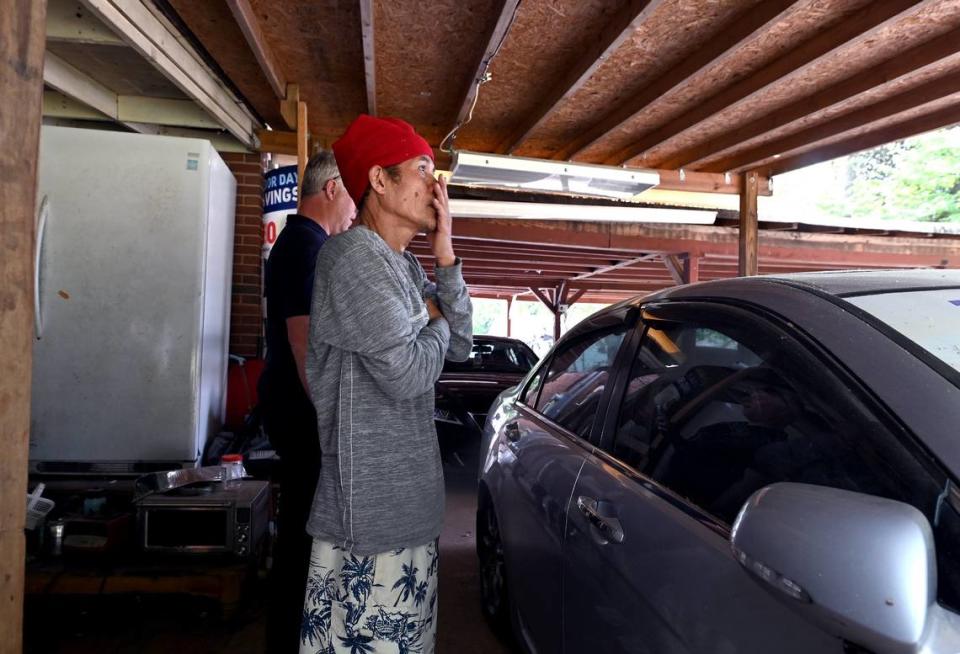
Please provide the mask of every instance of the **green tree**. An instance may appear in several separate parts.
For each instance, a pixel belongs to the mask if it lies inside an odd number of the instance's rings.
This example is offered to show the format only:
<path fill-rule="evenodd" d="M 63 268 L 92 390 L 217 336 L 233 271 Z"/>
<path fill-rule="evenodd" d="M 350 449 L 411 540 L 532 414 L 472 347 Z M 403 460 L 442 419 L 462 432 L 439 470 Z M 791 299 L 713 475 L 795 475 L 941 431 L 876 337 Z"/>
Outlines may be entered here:
<path fill-rule="evenodd" d="M 819 208 L 832 215 L 935 222 L 960 222 L 960 126 L 929 133 L 851 156 L 847 162 L 847 181 L 845 196 L 824 201 Z"/>

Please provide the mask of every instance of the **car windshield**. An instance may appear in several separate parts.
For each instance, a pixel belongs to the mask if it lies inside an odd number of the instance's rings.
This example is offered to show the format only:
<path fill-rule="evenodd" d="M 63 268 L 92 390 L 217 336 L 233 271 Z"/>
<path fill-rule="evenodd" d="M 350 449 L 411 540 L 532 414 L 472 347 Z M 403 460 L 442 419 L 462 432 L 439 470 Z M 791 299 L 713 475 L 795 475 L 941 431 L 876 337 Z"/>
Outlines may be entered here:
<path fill-rule="evenodd" d="M 896 292 L 845 298 L 852 304 L 870 313 L 956 371 L 960 373 L 960 288 L 935 290 Z"/>
<path fill-rule="evenodd" d="M 524 374 L 530 370 L 537 361 L 536 355 L 524 343 L 505 341 L 485 341 L 475 340 L 469 359 L 463 362 L 446 361 L 443 368 L 444 372 L 492 372 Z"/>

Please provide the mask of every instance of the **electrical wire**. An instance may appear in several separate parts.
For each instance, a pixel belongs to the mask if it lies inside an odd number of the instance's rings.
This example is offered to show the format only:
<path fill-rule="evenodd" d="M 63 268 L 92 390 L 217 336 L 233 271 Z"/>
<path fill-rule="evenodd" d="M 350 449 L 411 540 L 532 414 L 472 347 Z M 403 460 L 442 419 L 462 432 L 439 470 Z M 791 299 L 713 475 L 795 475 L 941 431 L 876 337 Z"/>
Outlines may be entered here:
<path fill-rule="evenodd" d="M 489 69 L 493 60 L 497 57 L 516 20 L 522 0 L 518 0 L 513 10 L 510 20 L 499 41 L 490 56 L 481 62 L 481 68 L 472 88 L 473 98 L 469 111 L 464 120 L 458 122 L 445 137 L 441 142 L 439 149 L 449 154 L 453 154 L 453 144 L 458 134 L 459 130 L 471 121 L 479 97 L 480 87 L 492 79 Z"/>

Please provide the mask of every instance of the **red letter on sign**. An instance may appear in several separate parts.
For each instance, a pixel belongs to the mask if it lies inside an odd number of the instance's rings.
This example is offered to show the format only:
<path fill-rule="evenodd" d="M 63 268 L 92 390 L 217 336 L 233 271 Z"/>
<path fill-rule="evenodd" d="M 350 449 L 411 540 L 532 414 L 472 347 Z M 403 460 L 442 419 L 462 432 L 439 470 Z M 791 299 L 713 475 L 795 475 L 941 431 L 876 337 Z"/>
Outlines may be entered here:
<path fill-rule="evenodd" d="M 272 245 L 276 239 L 277 235 L 276 230 L 276 222 L 268 222 L 265 226 L 265 240 L 268 244 Z"/>

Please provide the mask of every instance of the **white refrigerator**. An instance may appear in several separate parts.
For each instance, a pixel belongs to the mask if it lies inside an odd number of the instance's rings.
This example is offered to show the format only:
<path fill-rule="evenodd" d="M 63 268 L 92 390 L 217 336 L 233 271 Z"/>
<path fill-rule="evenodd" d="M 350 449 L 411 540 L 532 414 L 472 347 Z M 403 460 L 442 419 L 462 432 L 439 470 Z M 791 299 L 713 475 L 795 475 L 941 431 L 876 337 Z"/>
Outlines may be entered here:
<path fill-rule="evenodd" d="M 125 474 L 196 465 L 208 437 L 220 428 L 224 419 L 236 186 L 233 176 L 209 142 L 201 140 L 46 126 L 42 128 L 39 160 L 38 225 L 35 264 L 35 328 L 30 445 L 31 471 L 51 473 Z"/>

